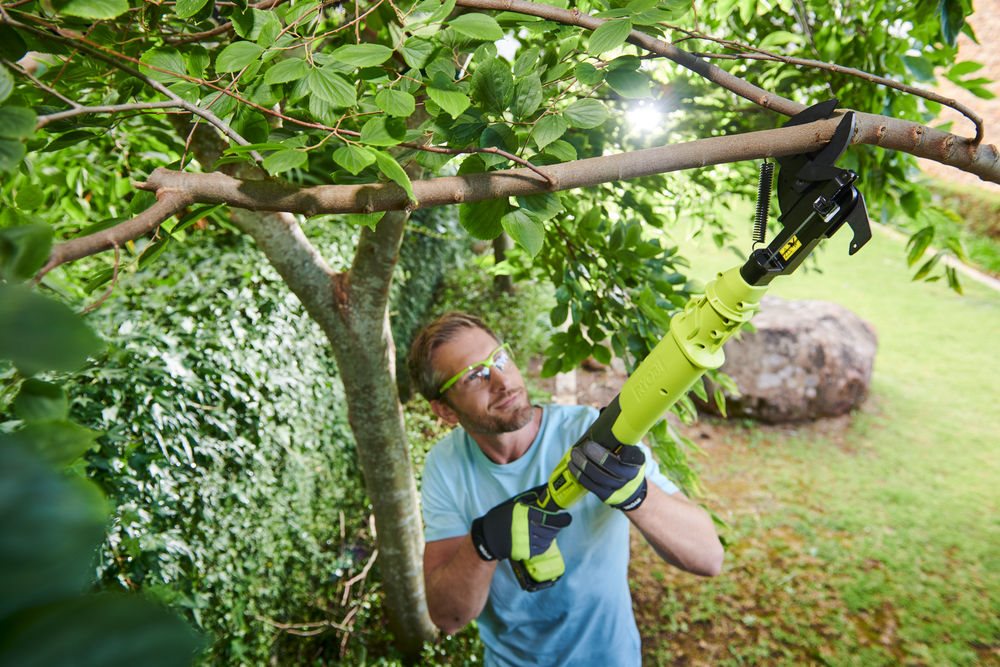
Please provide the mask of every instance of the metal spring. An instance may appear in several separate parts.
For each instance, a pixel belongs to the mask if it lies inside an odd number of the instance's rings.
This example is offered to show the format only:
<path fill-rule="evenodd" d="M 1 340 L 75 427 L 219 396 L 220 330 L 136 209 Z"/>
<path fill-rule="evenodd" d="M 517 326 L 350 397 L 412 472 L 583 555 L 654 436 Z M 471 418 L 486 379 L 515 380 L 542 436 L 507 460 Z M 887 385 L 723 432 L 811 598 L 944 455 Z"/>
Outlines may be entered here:
<path fill-rule="evenodd" d="M 756 208 L 753 231 L 753 244 L 765 243 L 773 176 L 774 164 L 765 160 L 760 167 Z"/>

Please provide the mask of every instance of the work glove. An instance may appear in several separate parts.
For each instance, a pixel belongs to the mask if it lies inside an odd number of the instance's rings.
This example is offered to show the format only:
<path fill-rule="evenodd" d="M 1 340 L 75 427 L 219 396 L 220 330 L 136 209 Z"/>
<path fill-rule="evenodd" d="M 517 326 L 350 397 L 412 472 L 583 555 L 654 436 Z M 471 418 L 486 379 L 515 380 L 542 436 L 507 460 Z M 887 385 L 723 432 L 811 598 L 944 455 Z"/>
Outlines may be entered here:
<path fill-rule="evenodd" d="M 647 483 L 645 475 L 645 456 L 640 447 L 633 445 L 623 445 L 617 454 L 607 449 L 593 440 L 586 439 L 572 448 L 568 466 L 570 471 L 585 488 L 596 495 L 605 503 L 615 508 L 630 511 L 640 506 L 647 494 Z"/>
<path fill-rule="evenodd" d="M 541 485 L 513 497 L 489 510 L 486 514 L 474 520 L 471 529 L 471 536 L 479 557 L 487 561 L 507 559 L 524 560 L 544 553 L 555 539 L 558 532 L 570 524 L 572 518 L 567 512 L 550 512 L 538 508 L 536 502 L 547 486 Z"/>

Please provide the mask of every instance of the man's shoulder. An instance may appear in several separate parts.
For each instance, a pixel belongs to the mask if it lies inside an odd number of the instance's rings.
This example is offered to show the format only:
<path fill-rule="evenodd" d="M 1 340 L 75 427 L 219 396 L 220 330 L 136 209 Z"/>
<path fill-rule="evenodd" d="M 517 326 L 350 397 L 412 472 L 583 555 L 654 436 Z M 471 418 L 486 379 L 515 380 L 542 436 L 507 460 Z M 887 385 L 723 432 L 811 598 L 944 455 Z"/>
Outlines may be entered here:
<path fill-rule="evenodd" d="M 548 428 L 563 430 L 565 429 L 583 431 L 598 417 L 599 413 L 594 407 L 583 405 L 563 405 L 553 404 L 545 406 L 547 414 Z"/>
<path fill-rule="evenodd" d="M 438 440 L 429 450 L 426 459 L 425 466 L 441 465 L 453 460 L 461 454 L 464 441 L 464 429 L 457 427 Z"/>

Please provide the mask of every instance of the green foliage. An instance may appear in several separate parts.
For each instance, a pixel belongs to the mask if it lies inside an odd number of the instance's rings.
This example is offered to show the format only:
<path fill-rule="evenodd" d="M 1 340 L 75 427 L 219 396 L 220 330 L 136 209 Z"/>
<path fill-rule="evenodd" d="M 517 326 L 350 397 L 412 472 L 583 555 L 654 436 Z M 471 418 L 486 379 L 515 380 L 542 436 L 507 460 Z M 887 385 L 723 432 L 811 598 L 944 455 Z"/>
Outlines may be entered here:
<path fill-rule="evenodd" d="M 104 533 L 108 513 L 104 497 L 94 483 L 62 468 L 79 460 L 98 434 L 68 419 L 69 401 L 60 383 L 27 376 L 56 371 L 74 371 L 100 350 L 99 339 L 65 304 L 0 278 L 0 439 L 0 515 L 4 528 L 0 543 L 0 587 L 5 592 L 0 606 L 0 664 L 50 666 L 75 665 L 124 667 L 138 663 L 166 667 L 191 664 L 200 643 L 190 627 L 169 611 L 141 596 L 84 594 L 90 584 L 94 552 Z M 0 274 L 8 278 L 38 267 L 44 259 L 52 235 L 36 233 L 4 234 Z"/>
<path fill-rule="evenodd" d="M 213 664 L 266 663 L 282 633 L 272 624 L 314 621 L 337 612 L 336 586 L 365 566 L 369 547 L 361 540 L 367 520 L 354 449 L 343 408 L 343 394 L 323 336 L 273 272 L 253 257 L 257 251 L 245 240 L 222 234 L 171 251 L 188 269 L 177 274 L 162 264 L 118 287 L 115 299 L 90 317 L 112 344 L 107 356 L 79 376 L 74 415 L 104 432 L 95 451 L 86 457 L 91 476 L 105 488 L 114 505 L 115 520 L 101 552 L 99 575 L 108 586 L 142 589 L 179 608 L 216 639 L 206 660 Z M 308 650 L 306 641 L 278 645 L 289 654 Z M 350 530 L 342 537 L 342 521 Z"/>

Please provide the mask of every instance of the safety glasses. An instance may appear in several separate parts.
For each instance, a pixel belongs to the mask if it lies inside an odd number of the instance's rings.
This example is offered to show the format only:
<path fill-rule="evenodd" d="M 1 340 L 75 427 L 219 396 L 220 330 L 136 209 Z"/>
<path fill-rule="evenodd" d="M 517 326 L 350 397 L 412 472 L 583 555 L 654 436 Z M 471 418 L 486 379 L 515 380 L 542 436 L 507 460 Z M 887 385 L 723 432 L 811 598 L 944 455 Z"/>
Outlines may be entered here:
<path fill-rule="evenodd" d="M 463 387 L 469 387 L 484 384 L 490 379 L 492 368 L 503 371 L 512 358 L 509 344 L 504 343 L 494 350 L 487 359 L 468 366 L 445 382 L 438 391 L 439 397 L 458 383 Z"/>

